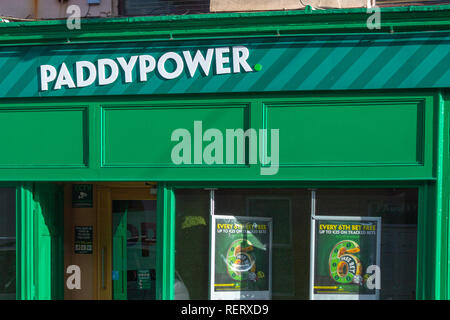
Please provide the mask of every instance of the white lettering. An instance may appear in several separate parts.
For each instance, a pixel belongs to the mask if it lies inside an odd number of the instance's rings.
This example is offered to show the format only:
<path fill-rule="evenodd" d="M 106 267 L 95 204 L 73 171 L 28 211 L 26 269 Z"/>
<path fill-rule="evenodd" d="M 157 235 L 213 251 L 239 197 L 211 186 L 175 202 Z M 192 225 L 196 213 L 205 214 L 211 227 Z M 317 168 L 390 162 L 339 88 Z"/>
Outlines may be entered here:
<path fill-rule="evenodd" d="M 246 72 L 254 72 L 248 63 L 249 49 L 243 46 L 235 46 L 230 49 L 230 47 L 210 48 L 205 51 L 197 50 L 193 53 L 187 50 L 179 54 L 175 52 L 166 52 L 157 59 L 150 55 L 136 55 L 128 57 L 102 58 L 94 62 L 86 61 L 76 61 L 73 65 L 68 67 L 64 62 L 58 67 L 47 65 L 40 65 L 40 90 L 47 91 L 51 82 L 56 81 L 53 90 L 58 90 L 65 86 L 69 88 L 81 88 L 93 85 L 103 86 L 113 84 L 121 75 L 124 83 L 128 84 L 134 81 L 147 82 L 150 73 L 156 70 L 162 79 L 170 80 L 180 77 L 183 73 L 185 65 L 187 69 L 186 78 L 193 78 L 198 70 L 204 76 L 210 76 L 213 60 L 215 64 L 215 75 Z M 73 77 L 69 71 L 73 69 Z"/>
<path fill-rule="evenodd" d="M 41 65 L 40 69 L 41 71 L 40 75 L 41 81 L 41 90 L 43 91 L 47 91 L 48 89 L 48 83 L 55 80 L 57 75 L 57 73 L 56 68 L 50 65 Z"/>
<path fill-rule="evenodd" d="M 206 54 L 206 58 L 204 57 L 199 49 L 196 53 L 193 60 L 189 51 L 183 51 L 183 54 L 191 77 L 193 77 L 199 65 L 199 63 L 205 75 L 208 76 L 209 74 L 212 59 L 214 51 L 213 49 L 208 49 Z"/>
<path fill-rule="evenodd" d="M 135 65 L 138 58 L 138 56 L 132 56 L 127 64 L 126 60 L 122 57 L 117 58 L 118 61 L 124 72 L 125 76 L 125 83 L 128 83 L 132 82 L 132 71 Z"/>
<path fill-rule="evenodd" d="M 240 73 L 240 69 L 241 65 L 242 67 L 245 71 L 245 72 L 249 72 L 253 71 L 251 67 L 248 65 L 247 60 L 249 56 L 249 49 L 243 46 L 235 46 L 232 51 L 233 53 L 233 72 L 235 73 Z"/>
<path fill-rule="evenodd" d="M 139 58 L 140 77 L 140 81 L 145 82 L 143 81 L 147 81 L 147 74 L 155 69 L 156 65 L 156 63 L 155 58 L 149 55 L 141 55 Z"/>
<path fill-rule="evenodd" d="M 223 48 L 217 48 L 215 49 L 216 59 L 216 74 L 226 74 L 231 72 L 231 71 L 230 67 L 225 67 L 224 65 L 228 63 L 229 63 L 229 58 L 228 56 L 224 56 L 224 54 L 229 52 L 229 48 L 225 47 Z"/>
<path fill-rule="evenodd" d="M 91 85 L 95 80 L 97 76 L 97 72 L 96 68 L 94 64 L 88 61 L 78 61 L 80 62 L 76 62 L 76 71 L 77 87 L 85 87 Z M 84 80 L 84 68 L 87 68 L 89 75 L 86 80 L 85 78 Z"/>
<path fill-rule="evenodd" d="M 99 59 L 98 62 L 98 71 L 99 85 L 107 85 L 113 83 L 117 78 L 119 74 L 119 70 L 117 64 L 111 59 Z M 106 74 L 106 66 L 110 68 L 111 72 L 109 77 L 107 79 Z"/>
<path fill-rule="evenodd" d="M 76 87 L 74 82 L 69 72 L 65 63 L 62 63 L 61 68 L 59 72 L 58 77 L 56 81 L 54 89 L 56 90 L 61 89 L 62 86 L 67 86 L 70 88 L 74 88 Z"/>
<path fill-rule="evenodd" d="M 161 57 L 158 61 L 157 67 L 159 73 L 163 78 L 168 79 L 172 79 L 176 78 L 182 73 L 184 66 L 181 56 L 173 52 L 168 52 L 161 56 Z M 166 63 L 169 59 L 173 60 L 175 63 L 175 67 L 174 71 L 170 72 L 167 71 L 165 67 Z"/>

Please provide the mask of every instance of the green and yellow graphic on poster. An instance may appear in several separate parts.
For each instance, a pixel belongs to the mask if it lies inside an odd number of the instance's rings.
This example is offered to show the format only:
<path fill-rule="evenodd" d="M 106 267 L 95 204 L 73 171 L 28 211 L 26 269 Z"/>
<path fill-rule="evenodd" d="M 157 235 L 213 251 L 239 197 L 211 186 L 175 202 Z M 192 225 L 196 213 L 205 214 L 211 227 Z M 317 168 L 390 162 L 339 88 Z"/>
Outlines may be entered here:
<path fill-rule="evenodd" d="M 272 222 L 271 218 L 227 216 L 213 216 L 212 231 L 211 276 L 211 288 L 210 293 L 212 299 L 270 299 L 271 295 L 271 250 Z"/>
<path fill-rule="evenodd" d="M 312 233 L 313 248 L 312 263 L 312 299 L 376 299 L 378 294 L 377 288 L 373 285 L 375 276 L 380 276 L 371 271 L 379 267 L 380 243 L 380 230 L 381 218 L 355 217 L 317 217 L 313 218 Z"/>

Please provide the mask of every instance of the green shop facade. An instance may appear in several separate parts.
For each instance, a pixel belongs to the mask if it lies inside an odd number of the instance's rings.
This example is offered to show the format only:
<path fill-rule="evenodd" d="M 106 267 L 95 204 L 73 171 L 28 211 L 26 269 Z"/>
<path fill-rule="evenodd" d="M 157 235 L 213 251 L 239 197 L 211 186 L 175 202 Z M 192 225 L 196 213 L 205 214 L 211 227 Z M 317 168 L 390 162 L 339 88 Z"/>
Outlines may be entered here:
<path fill-rule="evenodd" d="M 0 24 L 0 124 L 1 140 L 0 173 L 0 299 L 446 299 L 450 298 L 449 241 L 449 210 L 450 6 L 423 7 L 383 8 L 379 14 L 381 29 L 369 29 L 366 9 L 241 13 L 81 20 L 80 29 L 69 29 L 65 21 L 14 22 Z"/>

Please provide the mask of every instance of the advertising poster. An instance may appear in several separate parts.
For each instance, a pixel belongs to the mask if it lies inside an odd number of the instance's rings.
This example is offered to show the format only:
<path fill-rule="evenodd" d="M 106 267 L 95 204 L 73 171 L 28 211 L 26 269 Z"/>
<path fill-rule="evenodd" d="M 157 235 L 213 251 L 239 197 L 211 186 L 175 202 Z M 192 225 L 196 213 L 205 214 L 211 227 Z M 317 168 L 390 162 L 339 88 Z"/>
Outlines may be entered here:
<path fill-rule="evenodd" d="M 212 219 L 210 276 L 211 280 L 210 295 L 213 300 L 225 299 L 230 300 L 237 299 L 241 300 L 266 299 L 271 299 L 271 273 L 272 263 L 271 259 L 272 235 L 272 218 L 252 217 L 224 216 L 213 215 Z"/>
<path fill-rule="evenodd" d="M 374 283 L 378 283 L 374 277 L 381 276 L 379 272 L 380 258 L 380 250 L 381 218 L 363 217 L 322 217 L 315 216 L 312 221 L 311 246 L 311 299 L 341 299 L 345 300 L 356 299 L 378 299 L 379 290 Z"/>

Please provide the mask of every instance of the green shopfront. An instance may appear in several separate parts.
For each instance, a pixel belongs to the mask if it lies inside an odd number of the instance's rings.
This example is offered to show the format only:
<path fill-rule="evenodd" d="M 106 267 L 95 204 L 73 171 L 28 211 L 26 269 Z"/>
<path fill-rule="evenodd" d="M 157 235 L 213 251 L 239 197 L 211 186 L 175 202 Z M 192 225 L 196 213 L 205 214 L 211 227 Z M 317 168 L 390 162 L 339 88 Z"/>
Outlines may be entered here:
<path fill-rule="evenodd" d="M 363 9 L 244 13 L 82 20 L 80 29 L 68 30 L 65 21 L 19 22 L 0 24 L 0 118 L 1 146 L 0 169 L 0 299 L 450 299 L 449 244 L 449 194 L 450 22 L 450 6 L 429 7 L 389 8 L 381 10 L 381 29 L 367 28 L 368 13 Z"/>

